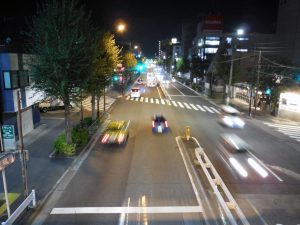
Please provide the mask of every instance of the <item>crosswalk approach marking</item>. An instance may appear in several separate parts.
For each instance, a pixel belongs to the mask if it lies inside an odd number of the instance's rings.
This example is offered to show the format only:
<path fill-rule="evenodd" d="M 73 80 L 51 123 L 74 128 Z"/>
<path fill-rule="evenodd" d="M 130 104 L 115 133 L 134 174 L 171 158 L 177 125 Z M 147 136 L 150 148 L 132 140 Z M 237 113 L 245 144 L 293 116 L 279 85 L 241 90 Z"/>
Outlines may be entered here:
<path fill-rule="evenodd" d="M 211 109 L 206 106 L 202 106 L 209 112 L 212 113 L 214 113 Z"/>
<path fill-rule="evenodd" d="M 194 110 L 198 111 L 199 110 L 195 105 L 191 104 L 190 104 L 193 108 Z"/>
<path fill-rule="evenodd" d="M 177 105 L 175 101 L 172 101 L 172 103 L 176 108 L 177 106 Z"/>
<path fill-rule="evenodd" d="M 183 108 L 185 107 L 180 103 L 182 102 L 177 102 L 180 107 Z"/>
<path fill-rule="evenodd" d="M 189 109 L 191 109 L 191 107 L 186 103 L 182 103 Z"/>
<path fill-rule="evenodd" d="M 201 111 L 205 112 L 205 111 L 200 105 L 196 105 Z"/>

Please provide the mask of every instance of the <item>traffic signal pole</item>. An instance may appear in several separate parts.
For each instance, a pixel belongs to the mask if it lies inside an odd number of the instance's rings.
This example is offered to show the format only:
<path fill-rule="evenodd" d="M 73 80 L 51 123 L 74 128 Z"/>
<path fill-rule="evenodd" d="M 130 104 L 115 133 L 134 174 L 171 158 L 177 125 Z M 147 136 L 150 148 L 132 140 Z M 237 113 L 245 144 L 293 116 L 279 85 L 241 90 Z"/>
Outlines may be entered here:
<path fill-rule="evenodd" d="M 260 75 L 261 59 L 261 51 L 259 51 L 258 65 L 257 76 L 256 88 L 255 101 L 254 115 L 254 119 L 256 115 L 257 102 L 258 98 L 258 93 L 259 83 Z"/>

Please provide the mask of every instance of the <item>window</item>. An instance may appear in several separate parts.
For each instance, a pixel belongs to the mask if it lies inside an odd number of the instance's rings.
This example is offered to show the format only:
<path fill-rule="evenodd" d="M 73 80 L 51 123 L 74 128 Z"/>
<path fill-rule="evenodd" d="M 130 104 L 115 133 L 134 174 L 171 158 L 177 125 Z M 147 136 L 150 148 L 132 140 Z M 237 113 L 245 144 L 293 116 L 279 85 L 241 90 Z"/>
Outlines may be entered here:
<path fill-rule="evenodd" d="M 29 86 L 29 78 L 28 71 L 5 71 L 3 72 L 4 84 L 4 88 L 7 89 L 17 89 L 17 88 Z"/>

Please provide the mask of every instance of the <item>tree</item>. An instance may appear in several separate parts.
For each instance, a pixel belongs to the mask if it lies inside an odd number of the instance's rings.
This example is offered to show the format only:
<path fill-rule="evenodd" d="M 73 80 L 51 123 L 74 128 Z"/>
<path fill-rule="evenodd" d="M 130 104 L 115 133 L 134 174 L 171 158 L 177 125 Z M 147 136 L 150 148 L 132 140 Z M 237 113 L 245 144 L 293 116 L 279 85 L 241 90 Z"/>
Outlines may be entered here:
<path fill-rule="evenodd" d="M 113 74 L 114 70 L 121 61 L 120 56 L 121 49 L 116 45 L 115 40 L 113 35 L 107 32 L 98 32 L 94 39 L 93 44 L 92 58 L 90 68 L 90 72 L 91 76 L 89 78 L 87 88 L 86 87 L 87 92 L 91 94 L 92 98 L 91 100 L 92 104 L 92 118 L 96 119 L 95 101 L 97 97 L 97 99 L 99 104 L 99 99 L 101 94 L 103 90 L 109 83 L 110 79 Z"/>
<path fill-rule="evenodd" d="M 70 121 L 70 102 L 78 96 L 80 88 L 87 78 L 87 72 L 89 63 L 90 49 L 90 39 L 88 35 L 90 26 L 90 18 L 85 12 L 82 6 L 79 6 L 77 0 L 54 0 L 42 4 L 38 9 L 37 13 L 34 17 L 28 34 L 31 40 L 28 44 L 28 49 L 32 56 L 29 63 L 31 80 L 32 78 L 35 88 L 44 92 L 47 96 L 57 98 L 63 101 L 65 108 L 65 130 L 67 143 L 72 143 Z"/>
<path fill-rule="evenodd" d="M 137 61 L 133 53 L 129 52 L 126 52 L 123 57 L 123 63 L 125 67 L 129 69 L 135 67 L 137 63 Z"/>

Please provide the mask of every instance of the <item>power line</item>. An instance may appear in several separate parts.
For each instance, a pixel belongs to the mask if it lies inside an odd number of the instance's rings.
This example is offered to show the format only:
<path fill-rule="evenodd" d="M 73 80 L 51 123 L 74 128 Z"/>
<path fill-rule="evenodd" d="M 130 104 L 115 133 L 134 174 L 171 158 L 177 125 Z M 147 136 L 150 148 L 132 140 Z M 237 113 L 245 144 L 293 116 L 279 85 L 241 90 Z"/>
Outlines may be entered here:
<path fill-rule="evenodd" d="M 265 57 L 262 58 L 269 62 L 275 65 L 286 68 L 300 70 L 300 67 L 296 67 L 288 66 L 275 62 Z"/>

